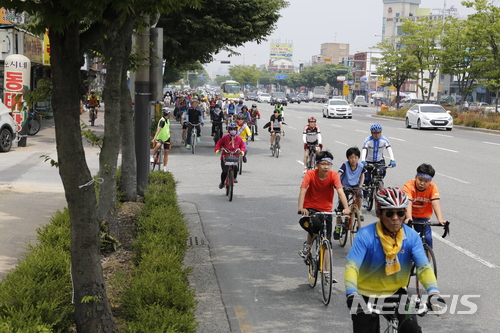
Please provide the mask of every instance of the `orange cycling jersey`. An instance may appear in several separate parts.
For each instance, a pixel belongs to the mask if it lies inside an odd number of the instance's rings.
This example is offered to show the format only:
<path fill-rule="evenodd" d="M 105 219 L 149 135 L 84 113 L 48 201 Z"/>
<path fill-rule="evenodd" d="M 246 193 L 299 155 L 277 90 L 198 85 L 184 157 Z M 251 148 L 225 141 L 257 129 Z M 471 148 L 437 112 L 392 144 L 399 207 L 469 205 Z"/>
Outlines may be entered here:
<path fill-rule="evenodd" d="M 305 195 L 303 207 L 325 212 L 331 212 L 333 207 L 334 189 L 342 189 L 343 187 L 337 172 L 330 170 L 325 180 L 320 180 L 318 176 L 319 169 L 315 169 L 307 172 L 304 177 L 301 187 L 307 189 L 306 195 Z"/>
<path fill-rule="evenodd" d="M 403 185 L 403 191 L 407 194 L 408 198 L 412 203 L 412 218 L 431 218 L 433 211 L 432 205 L 432 201 L 436 200 L 440 200 L 440 197 L 437 185 L 431 182 L 424 191 L 420 191 L 416 186 L 414 178 Z"/>

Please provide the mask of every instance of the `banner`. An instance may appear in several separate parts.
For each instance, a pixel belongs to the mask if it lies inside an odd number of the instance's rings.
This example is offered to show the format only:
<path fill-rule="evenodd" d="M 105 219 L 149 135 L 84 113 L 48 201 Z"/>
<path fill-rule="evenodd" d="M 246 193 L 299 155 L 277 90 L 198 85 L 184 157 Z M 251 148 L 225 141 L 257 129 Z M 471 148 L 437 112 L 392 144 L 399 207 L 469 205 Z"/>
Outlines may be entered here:
<path fill-rule="evenodd" d="M 293 44 L 289 43 L 271 43 L 270 46 L 270 58 L 274 58 L 289 59 L 291 60 L 293 53 Z"/>
<path fill-rule="evenodd" d="M 16 54 L 7 56 L 4 62 L 4 103 L 8 108 L 13 110 L 13 114 L 14 118 L 18 124 L 18 130 L 20 133 L 23 126 L 24 126 L 27 120 L 27 110 L 20 107 L 19 105 L 23 100 L 23 94 L 29 91 L 30 87 L 30 78 L 31 64 L 30 59 L 23 55 Z M 20 98 L 16 102 L 16 96 L 20 94 Z"/>
<path fill-rule="evenodd" d="M 50 45 L 49 32 L 50 31 L 46 30 L 43 41 L 43 64 L 47 66 L 50 66 Z"/>

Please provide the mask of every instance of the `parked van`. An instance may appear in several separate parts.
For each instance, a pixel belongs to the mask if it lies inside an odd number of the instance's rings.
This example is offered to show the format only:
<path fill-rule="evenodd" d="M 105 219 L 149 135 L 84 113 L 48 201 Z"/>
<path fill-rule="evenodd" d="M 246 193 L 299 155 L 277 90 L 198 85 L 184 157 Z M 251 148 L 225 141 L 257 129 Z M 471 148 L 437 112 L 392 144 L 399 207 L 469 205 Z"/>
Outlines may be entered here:
<path fill-rule="evenodd" d="M 356 106 L 359 106 L 368 107 L 368 104 L 363 95 L 357 95 L 354 100 L 353 104 Z"/>

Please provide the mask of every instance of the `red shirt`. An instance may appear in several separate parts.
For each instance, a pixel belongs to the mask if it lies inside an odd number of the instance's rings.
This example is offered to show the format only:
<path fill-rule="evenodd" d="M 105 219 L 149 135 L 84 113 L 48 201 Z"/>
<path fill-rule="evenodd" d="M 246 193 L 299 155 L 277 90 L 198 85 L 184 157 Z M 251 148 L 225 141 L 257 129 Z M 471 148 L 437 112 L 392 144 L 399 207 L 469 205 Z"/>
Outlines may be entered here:
<path fill-rule="evenodd" d="M 214 151 L 221 150 L 221 157 L 220 159 L 222 160 L 229 154 L 221 149 L 223 148 L 228 149 L 228 150 L 233 151 L 239 148 L 241 151 L 246 152 L 246 146 L 243 140 L 238 136 L 231 138 L 230 134 L 226 134 L 220 139 L 218 141 L 214 149 Z"/>
<path fill-rule="evenodd" d="M 414 178 L 403 185 L 403 191 L 407 194 L 408 198 L 411 202 L 412 206 L 412 218 L 425 218 L 430 219 L 432 215 L 433 211 L 432 205 L 432 201 L 436 200 L 440 200 L 439 190 L 436 184 L 432 182 L 429 184 L 427 188 L 423 191 L 418 190 Z"/>
<path fill-rule="evenodd" d="M 311 208 L 320 211 L 327 212 L 331 212 L 333 208 L 334 189 L 342 189 L 343 187 L 339 176 L 337 172 L 331 170 L 329 171 L 325 180 L 320 180 L 318 174 L 319 172 L 318 168 L 307 172 L 304 177 L 301 187 L 307 189 L 304 201 L 303 208 Z"/>

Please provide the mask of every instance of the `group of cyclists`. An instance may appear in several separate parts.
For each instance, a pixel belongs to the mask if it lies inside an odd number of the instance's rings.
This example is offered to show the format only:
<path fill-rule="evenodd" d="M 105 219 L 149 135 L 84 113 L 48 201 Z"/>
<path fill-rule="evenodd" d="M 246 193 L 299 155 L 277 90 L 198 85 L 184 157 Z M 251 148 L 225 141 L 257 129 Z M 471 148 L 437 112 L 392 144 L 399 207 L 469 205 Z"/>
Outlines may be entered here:
<path fill-rule="evenodd" d="M 419 280 L 428 292 L 428 304 L 444 306 L 445 302 L 440 295 L 433 269 L 426 255 L 418 232 L 421 227 L 425 228 L 426 242 L 432 246 L 432 235 L 430 226 L 411 226 L 411 220 L 420 221 L 429 221 L 433 213 L 441 224 L 445 224 L 441 208 L 438 187 L 432 180 L 436 172 L 431 165 L 424 163 L 417 168 L 415 177 L 404 184 L 403 188 L 395 187 L 387 187 L 380 190 L 375 194 L 375 211 L 378 221 L 362 227 L 357 233 L 347 258 L 344 277 L 347 305 L 351 312 L 354 332 L 379 332 L 380 328 L 379 317 L 362 312 L 362 304 L 369 302 L 403 302 L 406 306 L 409 301 L 406 288 L 410 277 L 411 262 L 415 263 Z M 350 213 L 344 188 L 354 188 L 358 198 L 357 207 L 365 206 L 361 199 L 367 195 L 360 190 L 370 184 L 371 174 L 366 166 L 377 163 L 385 165 L 384 150 L 388 153 L 390 159 L 388 167 L 396 167 L 394 156 L 389 140 L 382 135 L 382 125 L 372 124 L 370 128 L 371 135 L 364 140 L 361 151 L 356 147 L 349 148 L 346 152 L 347 161 L 342 164 L 338 172 L 331 170 L 333 163 L 333 156 L 328 150 L 322 150 L 321 139 L 321 132 L 314 117 L 310 117 L 303 131 L 304 151 L 304 164 L 311 145 L 316 148 L 315 153 L 316 169 L 310 170 L 304 169 L 305 174 L 299 191 L 298 210 L 302 217 L 299 223 L 307 232 L 307 237 L 298 254 L 309 264 L 306 259 L 310 252 L 313 241 L 321 227 L 321 222 L 316 217 L 308 218 L 314 212 L 332 212 L 335 189 L 339 198 L 336 210 L 345 215 Z M 422 332 L 416 317 L 402 311 L 397 314 L 400 325 L 400 332 Z M 327 233 L 330 241 L 333 227 L 332 214 L 327 217 Z M 338 239 L 338 235 L 334 234 L 334 239 Z M 323 272 L 328 276 L 332 272 Z M 303 224 L 306 218 L 309 223 Z"/>

